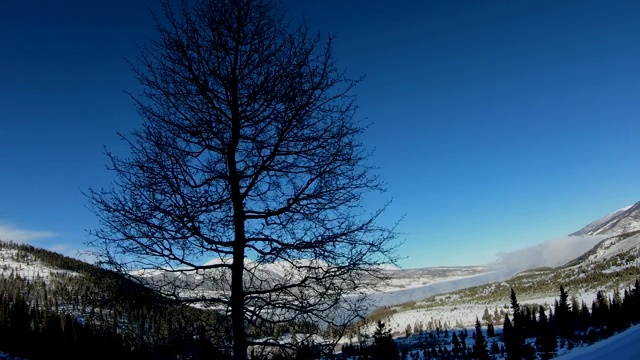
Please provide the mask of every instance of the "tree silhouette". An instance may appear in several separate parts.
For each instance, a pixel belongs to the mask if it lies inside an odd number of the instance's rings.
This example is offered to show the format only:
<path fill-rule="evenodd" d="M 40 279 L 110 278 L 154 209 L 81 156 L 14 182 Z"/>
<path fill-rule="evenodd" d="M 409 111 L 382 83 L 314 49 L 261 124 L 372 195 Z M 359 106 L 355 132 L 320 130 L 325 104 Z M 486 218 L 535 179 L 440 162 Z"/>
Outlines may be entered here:
<path fill-rule="evenodd" d="M 561 284 L 560 289 L 560 294 L 559 299 L 556 303 L 555 310 L 556 322 L 559 329 L 559 332 L 563 339 L 568 339 L 573 336 L 574 330 L 573 320 L 571 314 L 571 309 L 569 303 L 569 297 L 563 286 Z"/>
<path fill-rule="evenodd" d="M 355 101 L 352 90 L 359 80 L 349 80 L 333 61 L 331 36 L 325 43 L 304 25 L 293 29 L 276 3 L 268 0 L 199 0 L 176 7 L 167 1 L 163 5 L 164 19 L 156 19 L 157 37 L 140 47 L 139 63 L 131 65 L 144 90 L 132 96 L 144 123 L 129 136 L 122 135 L 131 152 L 125 157 L 106 152 L 117 180 L 107 189 L 90 189 L 87 194 L 101 227 L 89 233 L 100 264 L 141 282 L 177 303 L 205 305 L 231 315 L 231 334 L 218 334 L 224 339 L 230 338 L 235 359 L 246 359 L 248 346 L 273 346 L 294 352 L 293 345 L 272 337 L 262 341 L 251 329 L 268 329 L 278 324 L 309 322 L 341 329 L 364 312 L 364 303 L 358 295 L 366 284 L 360 280 L 366 276 L 383 277 L 378 269 L 382 263 L 394 262 L 391 244 L 396 232 L 377 221 L 384 207 L 369 214 L 360 210 L 364 195 L 384 190 L 366 162 L 367 153 L 358 139 L 364 128 L 354 119 Z M 271 264 L 270 271 L 263 270 L 262 264 Z M 282 276 L 268 276 L 274 270 Z"/>
<path fill-rule="evenodd" d="M 488 349 L 488 345 L 486 339 L 483 335 L 480 322 L 478 318 L 476 318 L 475 329 L 476 336 L 474 345 L 473 346 L 473 358 L 479 360 L 490 360 L 490 355 Z"/>
<path fill-rule="evenodd" d="M 373 334 L 374 342 L 372 355 L 373 359 L 388 360 L 386 359 L 392 360 L 399 359 L 399 355 L 398 350 L 394 341 L 391 336 L 391 332 L 382 321 L 378 321 L 376 329 Z"/>
<path fill-rule="evenodd" d="M 539 313 L 538 331 L 538 335 L 536 341 L 537 348 L 541 359 L 551 359 L 554 355 L 557 345 L 556 341 L 556 337 L 551 327 L 543 306 L 540 306 Z"/>
<path fill-rule="evenodd" d="M 520 359 L 523 357 L 524 345 L 526 333 L 524 326 L 524 322 L 523 315 L 514 290 L 511 288 L 510 298 L 511 306 L 513 313 L 513 323 L 509 320 L 508 316 L 505 316 L 505 320 L 503 332 L 504 332 L 506 352 L 506 359 L 510 360 L 513 359 Z"/>
<path fill-rule="evenodd" d="M 454 330 L 452 337 L 452 351 L 454 354 L 458 354 L 462 352 L 461 344 L 458 337 L 456 332 Z"/>

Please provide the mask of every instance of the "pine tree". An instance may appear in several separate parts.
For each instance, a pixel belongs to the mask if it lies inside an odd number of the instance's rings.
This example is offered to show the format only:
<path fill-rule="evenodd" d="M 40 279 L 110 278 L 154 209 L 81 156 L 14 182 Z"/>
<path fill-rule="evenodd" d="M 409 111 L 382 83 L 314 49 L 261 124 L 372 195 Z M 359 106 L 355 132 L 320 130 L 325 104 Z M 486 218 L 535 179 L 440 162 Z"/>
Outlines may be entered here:
<path fill-rule="evenodd" d="M 460 330 L 460 337 L 461 345 L 464 351 L 467 345 L 466 344 L 466 340 L 468 336 L 468 333 L 466 328 L 462 330 Z"/>
<path fill-rule="evenodd" d="M 591 312 L 592 316 L 593 324 L 596 327 L 600 327 L 606 325 L 608 319 L 609 311 L 609 302 L 607 296 L 601 291 L 596 292 L 596 298 L 593 303 Z"/>
<path fill-rule="evenodd" d="M 581 303 L 580 312 L 580 327 L 582 331 L 586 331 L 591 322 L 591 314 L 588 307 L 587 303 L 583 300 Z"/>
<path fill-rule="evenodd" d="M 391 330 L 386 328 L 386 324 L 381 321 L 378 321 L 376 329 L 373 334 L 374 342 L 374 350 L 372 356 L 372 360 L 399 360 L 399 355 L 398 350 L 394 341 L 391 336 Z"/>
<path fill-rule="evenodd" d="M 610 313 L 609 322 L 612 327 L 617 330 L 621 330 L 627 328 L 627 321 L 624 317 L 622 313 L 622 300 L 619 289 L 614 289 L 613 296 L 610 307 Z"/>
<path fill-rule="evenodd" d="M 496 355 L 500 353 L 500 348 L 498 344 L 495 340 L 493 340 L 491 346 L 491 354 L 495 356 Z"/>
<path fill-rule="evenodd" d="M 636 280 L 633 288 L 630 293 L 631 300 L 630 305 L 632 310 L 630 316 L 631 321 L 635 323 L 640 321 L 640 281 Z"/>
<path fill-rule="evenodd" d="M 505 318 L 503 324 L 503 334 L 506 336 L 511 334 L 513 330 L 513 326 L 507 313 L 505 316 Z"/>
<path fill-rule="evenodd" d="M 579 325 L 580 321 L 580 304 L 575 294 L 571 296 L 571 315 L 572 321 L 574 325 L 574 330 L 575 328 L 576 330 Z"/>
<path fill-rule="evenodd" d="M 558 302 L 556 303 L 555 310 L 556 321 L 561 337 L 565 339 L 569 339 L 573 336 L 574 332 L 573 324 L 568 300 L 568 294 L 565 290 L 561 284 L 560 289 L 560 296 Z"/>
<path fill-rule="evenodd" d="M 493 315 L 495 324 L 498 324 L 502 322 L 502 316 L 497 307 L 496 307 L 494 311 L 494 315 Z"/>
<path fill-rule="evenodd" d="M 457 335 L 455 331 L 454 330 L 452 337 L 452 346 L 453 344 L 452 350 L 454 354 L 458 354 L 461 353 L 461 344 Z"/>
<path fill-rule="evenodd" d="M 486 322 L 486 323 L 490 323 L 492 320 L 492 318 L 489 312 L 488 308 L 485 308 L 484 311 L 482 318 L 482 320 Z"/>
<path fill-rule="evenodd" d="M 556 348 L 556 339 L 555 335 L 552 330 L 546 315 L 545 310 L 541 305 L 539 312 L 539 320 L 538 324 L 539 328 L 538 332 L 538 336 L 536 340 L 536 344 L 540 358 L 543 360 L 550 359 L 552 358 L 555 352 Z"/>
<path fill-rule="evenodd" d="M 491 337 L 490 338 L 495 336 L 495 330 L 494 326 L 492 322 L 488 322 L 490 323 L 487 326 L 487 337 Z"/>
<path fill-rule="evenodd" d="M 475 343 L 473 347 L 473 358 L 477 360 L 490 360 L 490 356 L 487 347 L 487 343 L 482 331 L 480 322 L 478 318 L 476 318 L 475 331 L 476 334 Z"/>
<path fill-rule="evenodd" d="M 515 292 L 512 287 L 510 297 L 513 314 L 513 326 L 507 334 L 506 326 L 507 318 L 505 320 L 505 343 L 507 355 L 506 360 L 520 360 L 523 356 L 523 349 L 526 331 L 524 326 L 523 317 Z"/>

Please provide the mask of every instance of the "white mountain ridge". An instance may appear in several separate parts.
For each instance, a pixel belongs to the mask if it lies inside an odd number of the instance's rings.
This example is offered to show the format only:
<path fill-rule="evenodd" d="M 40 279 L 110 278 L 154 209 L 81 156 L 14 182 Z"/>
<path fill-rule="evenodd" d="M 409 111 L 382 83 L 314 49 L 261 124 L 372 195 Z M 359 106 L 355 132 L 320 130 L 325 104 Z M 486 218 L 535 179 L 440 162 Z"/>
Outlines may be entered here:
<path fill-rule="evenodd" d="M 571 235 L 617 235 L 634 231 L 640 230 L 640 202 L 625 207 L 615 211 L 604 217 L 594 221 Z"/>
<path fill-rule="evenodd" d="M 563 276 L 580 277 L 597 272 L 614 274 L 633 267 L 640 267 L 640 230 L 625 232 L 625 229 L 640 229 L 640 223 L 636 216 L 637 204 L 620 209 L 591 223 L 578 232 L 585 235 L 570 235 L 567 239 L 571 240 L 570 244 L 576 244 L 586 236 L 591 240 L 602 239 L 589 250 L 559 268 Z M 407 325 L 432 322 L 440 322 L 449 326 L 460 324 L 473 327 L 476 317 L 480 318 L 485 310 L 502 309 L 509 303 L 507 298 L 493 302 L 479 301 L 469 301 L 459 297 L 458 292 L 443 292 L 435 297 L 425 306 L 420 306 L 421 302 L 417 301 L 418 306 L 406 308 L 396 307 L 400 311 L 388 317 L 386 321 L 395 335 L 401 335 Z M 527 282 L 535 278 L 545 282 L 554 270 L 546 268 L 526 270 L 510 278 L 525 277 Z M 584 288 L 576 288 L 570 289 L 572 295 L 576 296 L 578 300 L 591 304 L 596 297 L 597 287 L 588 286 Z M 520 304 L 545 304 L 551 307 L 557 298 L 556 294 L 540 295 L 532 297 L 519 297 Z M 487 281 L 483 291 L 489 290 L 488 295 L 492 289 L 510 286 L 505 282 L 498 281 L 491 284 Z M 368 330 L 372 331 L 376 324 L 369 324 Z M 607 290 L 607 295 L 612 297 L 612 290 Z M 524 249 L 520 252 L 530 252 L 530 249 Z M 600 235 L 586 235 L 592 232 Z M 603 235 L 608 231 L 611 235 Z"/>

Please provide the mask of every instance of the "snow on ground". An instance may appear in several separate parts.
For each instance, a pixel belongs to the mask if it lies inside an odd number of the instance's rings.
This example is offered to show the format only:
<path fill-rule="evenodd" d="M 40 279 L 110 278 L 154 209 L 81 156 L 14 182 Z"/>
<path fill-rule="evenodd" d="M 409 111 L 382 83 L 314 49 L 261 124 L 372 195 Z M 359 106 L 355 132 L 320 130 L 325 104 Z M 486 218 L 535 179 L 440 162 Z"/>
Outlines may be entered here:
<path fill-rule="evenodd" d="M 456 324 L 471 328 L 474 326 L 476 318 L 482 319 L 485 309 L 488 309 L 489 314 L 493 315 L 496 309 L 505 311 L 511 315 L 511 311 L 508 298 L 503 301 L 490 304 L 476 304 L 470 303 L 462 305 L 446 305 L 408 310 L 393 314 L 390 318 L 383 320 L 390 328 L 393 334 L 404 334 L 407 325 L 413 326 L 422 323 L 426 331 L 429 322 L 436 324 L 441 323 L 443 327 L 452 328 L 456 328 Z M 558 298 L 557 296 L 542 297 L 529 299 L 519 299 L 520 305 L 534 304 L 541 305 L 551 309 Z M 574 293 L 579 303 L 583 301 L 590 307 L 596 296 L 596 291 Z M 365 329 L 371 334 L 375 328 L 375 324 L 371 324 Z M 612 291 L 604 293 L 610 297 L 612 296 Z"/>
<path fill-rule="evenodd" d="M 412 301 L 419 301 L 434 295 L 447 293 L 453 291 L 469 287 L 505 280 L 509 278 L 510 274 L 504 273 L 497 271 L 492 271 L 479 274 L 446 279 L 440 279 L 427 285 L 407 287 L 402 289 L 396 289 L 388 288 L 383 291 L 375 292 L 368 295 L 369 300 L 371 300 L 373 305 L 371 311 L 378 307 L 385 306 L 392 306 Z"/>
<path fill-rule="evenodd" d="M 38 261 L 30 254 L 22 252 L 19 256 L 18 254 L 19 250 L 3 248 L 5 249 L 0 249 L 0 276 L 9 276 L 11 272 L 24 278 L 31 279 L 38 277 L 45 279 L 49 277 L 51 273 L 61 274 L 78 275 L 77 273 L 70 271 L 51 268 Z M 21 255 L 21 261 L 16 260 Z"/>
<path fill-rule="evenodd" d="M 405 269 L 387 270 L 387 275 L 391 278 L 387 281 L 379 285 L 379 291 L 384 292 L 392 291 L 404 288 L 406 289 L 419 287 L 435 283 L 451 281 L 472 277 L 484 274 L 491 271 L 485 267 L 477 266 L 475 267 L 436 267 L 417 269 Z"/>
<path fill-rule="evenodd" d="M 640 359 L 640 325 L 636 325 L 621 333 L 604 340 L 598 342 L 593 345 L 574 349 L 562 356 L 555 358 L 559 360 L 572 360 L 576 359 L 585 360 L 603 360 L 618 359 L 622 360 L 629 359 Z"/>

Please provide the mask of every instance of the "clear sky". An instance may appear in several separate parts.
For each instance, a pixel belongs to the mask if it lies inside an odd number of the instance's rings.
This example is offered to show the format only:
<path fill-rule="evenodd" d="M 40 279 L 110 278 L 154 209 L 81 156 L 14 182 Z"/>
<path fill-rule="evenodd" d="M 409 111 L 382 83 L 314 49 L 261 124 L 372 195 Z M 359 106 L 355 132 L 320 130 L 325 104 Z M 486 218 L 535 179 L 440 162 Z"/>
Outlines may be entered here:
<path fill-rule="evenodd" d="M 399 229 L 405 242 L 400 249 L 404 267 L 479 264 L 493 260 L 499 251 L 511 251 L 565 235 L 616 209 L 640 201 L 640 1 L 476 1 L 288 0 L 289 14 L 296 21 L 305 16 L 310 26 L 321 33 L 338 33 L 334 54 L 337 62 L 353 76 L 367 76 L 357 89 L 360 118 L 372 124 L 362 141 L 376 152 L 371 159 L 389 188 L 383 199 L 394 199 L 384 221 L 390 223 L 405 214 Z M 128 132 L 141 123 L 125 90 L 136 91 L 138 86 L 123 58 L 135 58 L 135 43 L 155 33 L 146 7 L 158 8 L 154 1 L 0 0 L 0 126 L 0 236 L 71 254 L 84 247 L 85 230 L 98 225 L 80 191 L 106 184 L 109 179 L 103 147 L 126 151 L 115 132 Z M 367 206 L 381 201 L 373 198 Z"/>

